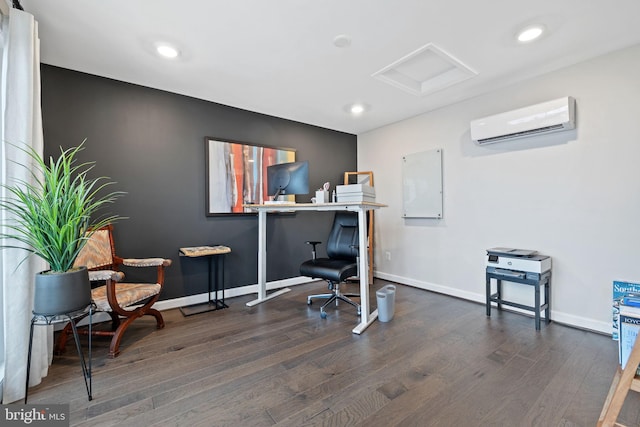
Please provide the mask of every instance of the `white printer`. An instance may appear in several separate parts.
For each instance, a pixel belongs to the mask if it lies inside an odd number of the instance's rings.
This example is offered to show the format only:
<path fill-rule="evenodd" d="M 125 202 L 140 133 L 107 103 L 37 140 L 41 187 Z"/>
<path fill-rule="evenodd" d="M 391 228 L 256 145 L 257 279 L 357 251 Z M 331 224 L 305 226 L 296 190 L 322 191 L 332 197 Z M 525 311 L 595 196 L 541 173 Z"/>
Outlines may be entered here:
<path fill-rule="evenodd" d="M 551 269 L 551 256 L 537 254 L 537 251 L 511 248 L 499 248 L 487 249 L 486 262 L 487 269 L 499 273 L 502 271 L 506 272 L 517 272 L 543 274 Z"/>

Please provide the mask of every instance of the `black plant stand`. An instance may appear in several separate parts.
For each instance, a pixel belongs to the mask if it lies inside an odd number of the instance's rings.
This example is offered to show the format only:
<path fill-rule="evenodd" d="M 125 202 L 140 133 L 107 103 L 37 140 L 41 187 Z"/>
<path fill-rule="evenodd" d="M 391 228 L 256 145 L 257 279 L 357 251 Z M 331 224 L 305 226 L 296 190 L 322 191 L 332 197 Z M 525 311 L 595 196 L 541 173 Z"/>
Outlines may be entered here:
<path fill-rule="evenodd" d="M 24 403 L 27 403 L 29 384 L 33 334 L 34 326 L 39 325 L 49 325 L 67 321 L 71 323 L 77 350 L 80 360 L 89 402 L 92 400 L 92 383 L 91 372 L 92 350 L 92 315 L 95 308 L 93 302 L 90 305 L 83 309 L 73 312 L 54 315 L 46 315 L 33 313 L 30 328 L 29 347 L 28 352 L 25 396 Z M 82 316 L 86 315 L 87 311 L 89 312 L 88 339 L 88 366 L 85 361 L 84 354 L 81 348 L 75 319 Z"/>

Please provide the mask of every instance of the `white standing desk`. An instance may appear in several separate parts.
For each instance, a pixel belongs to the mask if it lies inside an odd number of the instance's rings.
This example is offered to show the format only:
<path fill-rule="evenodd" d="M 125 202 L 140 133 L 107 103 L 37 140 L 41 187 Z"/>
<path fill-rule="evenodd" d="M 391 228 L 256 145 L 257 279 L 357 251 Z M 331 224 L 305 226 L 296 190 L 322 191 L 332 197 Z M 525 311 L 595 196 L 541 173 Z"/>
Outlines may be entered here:
<path fill-rule="evenodd" d="M 282 289 L 267 296 L 266 291 L 266 272 L 267 262 L 266 239 L 267 212 L 334 211 L 346 210 L 358 213 L 359 235 L 359 272 L 361 307 L 360 323 L 353 329 L 353 333 L 360 334 L 378 317 L 377 309 L 370 313 L 369 294 L 368 243 L 366 222 L 367 218 L 366 211 L 387 206 L 383 204 L 370 202 L 348 202 L 346 203 L 296 203 L 278 204 L 244 205 L 245 209 L 258 212 L 259 235 L 258 240 L 258 298 L 245 304 L 250 307 L 291 291 L 287 288 Z"/>

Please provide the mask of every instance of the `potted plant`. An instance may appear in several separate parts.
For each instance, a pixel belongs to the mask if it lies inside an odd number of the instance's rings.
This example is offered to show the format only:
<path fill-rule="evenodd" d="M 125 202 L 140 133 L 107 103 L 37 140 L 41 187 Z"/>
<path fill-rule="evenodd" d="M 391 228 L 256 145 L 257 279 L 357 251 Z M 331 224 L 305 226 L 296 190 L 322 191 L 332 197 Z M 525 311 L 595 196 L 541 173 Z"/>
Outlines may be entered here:
<path fill-rule="evenodd" d="M 13 218 L 5 222 L 1 239 L 11 239 L 1 246 L 23 249 L 44 259 L 51 268 L 36 275 L 33 313 L 44 315 L 62 314 L 85 308 L 91 301 L 91 288 L 86 267 L 74 267 L 74 262 L 94 230 L 120 219 L 117 215 L 96 217 L 97 212 L 107 204 L 114 202 L 124 192 L 108 192 L 104 188 L 114 183 L 103 177 L 90 179 L 87 175 L 96 162 L 78 162 L 77 155 L 83 148 L 85 140 L 79 146 L 61 150 L 58 159 L 51 157 L 47 161 L 30 147 L 23 149 L 33 161 L 31 165 L 24 165 L 34 178 L 33 184 L 19 180 L 13 185 L 5 185 L 9 197 L 0 200 L 0 207 L 8 211 Z"/>

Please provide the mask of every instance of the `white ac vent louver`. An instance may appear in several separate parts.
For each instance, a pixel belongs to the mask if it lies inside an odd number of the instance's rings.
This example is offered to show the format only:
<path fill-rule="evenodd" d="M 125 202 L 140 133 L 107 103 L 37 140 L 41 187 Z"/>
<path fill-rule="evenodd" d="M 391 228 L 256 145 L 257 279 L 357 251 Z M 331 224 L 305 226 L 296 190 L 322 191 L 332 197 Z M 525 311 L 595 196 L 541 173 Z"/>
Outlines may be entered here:
<path fill-rule="evenodd" d="M 575 99 L 571 97 L 564 97 L 558 99 L 474 120 L 470 124 L 471 139 L 480 146 L 486 144 L 544 134 L 573 129 L 575 128 Z"/>

